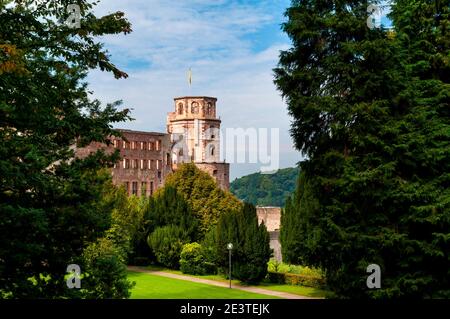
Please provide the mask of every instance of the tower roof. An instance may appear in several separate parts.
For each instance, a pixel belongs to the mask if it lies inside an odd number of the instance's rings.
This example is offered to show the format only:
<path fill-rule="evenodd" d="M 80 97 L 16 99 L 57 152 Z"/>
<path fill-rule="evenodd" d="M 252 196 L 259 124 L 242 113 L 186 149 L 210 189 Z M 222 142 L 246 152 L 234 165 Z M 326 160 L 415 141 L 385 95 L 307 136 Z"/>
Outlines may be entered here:
<path fill-rule="evenodd" d="M 180 97 L 175 97 L 174 100 L 187 99 L 211 99 L 217 101 L 217 98 L 216 97 L 204 96 L 182 96 Z"/>

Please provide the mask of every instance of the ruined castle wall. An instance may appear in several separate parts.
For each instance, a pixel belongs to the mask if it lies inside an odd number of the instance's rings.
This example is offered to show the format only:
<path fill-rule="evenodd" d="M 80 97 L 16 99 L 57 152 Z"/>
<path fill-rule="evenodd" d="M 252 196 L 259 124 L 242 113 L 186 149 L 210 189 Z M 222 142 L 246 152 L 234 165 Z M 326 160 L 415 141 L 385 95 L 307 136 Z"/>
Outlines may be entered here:
<path fill-rule="evenodd" d="M 256 208 L 258 219 L 258 224 L 264 223 L 269 233 L 270 237 L 270 246 L 274 252 L 274 258 L 278 261 L 282 262 L 281 245 L 279 238 L 280 231 L 281 207 L 267 207 L 257 206 Z"/>
<path fill-rule="evenodd" d="M 196 166 L 200 169 L 206 172 L 213 177 L 221 188 L 225 190 L 228 190 L 230 185 L 229 184 L 229 163 L 195 163 Z"/>

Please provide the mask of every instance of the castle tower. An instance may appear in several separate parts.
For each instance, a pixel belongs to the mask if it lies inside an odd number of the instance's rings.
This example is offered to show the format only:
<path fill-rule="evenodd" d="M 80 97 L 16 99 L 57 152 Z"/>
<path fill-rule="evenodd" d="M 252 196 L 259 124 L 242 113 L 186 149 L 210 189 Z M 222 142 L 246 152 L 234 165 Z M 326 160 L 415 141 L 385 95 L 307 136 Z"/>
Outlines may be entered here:
<path fill-rule="evenodd" d="M 217 182 L 222 189 L 229 189 L 229 164 L 224 162 L 220 162 L 220 128 L 221 120 L 216 115 L 216 105 L 217 99 L 213 97 L 188 96 L 182 97 L 174 98 L 175 106 L 175 111 L 168 113 L 167 120 L 167 132 L 171 135 L 172 147 L 172 161 L 174 170 L 179 163 L 190 162 L 195 163 L 197 167 L 209 173 Z"/>

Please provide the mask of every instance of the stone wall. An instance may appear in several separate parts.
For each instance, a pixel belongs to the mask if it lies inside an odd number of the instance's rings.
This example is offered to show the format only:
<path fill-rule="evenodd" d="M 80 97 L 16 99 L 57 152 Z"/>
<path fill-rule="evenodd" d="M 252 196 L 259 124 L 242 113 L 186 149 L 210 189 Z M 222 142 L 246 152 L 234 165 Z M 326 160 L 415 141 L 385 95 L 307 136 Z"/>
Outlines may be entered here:
<path fill-rule="evenodd" d="M 203 171 L 207 172 L 210 175 L 215 179 L 217 183 L 222 189 L 227 190 L 229 189 L 229 163 L 195 163 L 196 166 Z"/>
<path fill-rule="evenodd" d="M 264 223 L 269 233 L 270 237 L 270 246 L 274 252 L 274 258 L 278 261 L 282 262 L 281 246 L 279 238 L 280 223 L 281 215 L 281 207 L 267 207 L 257 206 L 256 208 L 258 219 L 259 224 Z"/>

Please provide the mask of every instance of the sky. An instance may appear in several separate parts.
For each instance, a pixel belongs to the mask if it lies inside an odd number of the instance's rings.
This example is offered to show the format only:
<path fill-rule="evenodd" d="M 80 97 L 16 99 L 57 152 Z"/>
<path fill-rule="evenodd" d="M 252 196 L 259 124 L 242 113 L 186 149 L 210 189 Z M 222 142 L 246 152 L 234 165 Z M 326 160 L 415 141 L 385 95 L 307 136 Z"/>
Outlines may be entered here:
<path fill-rule="evenodd" d="M 123 107 L 132 108 L 133 122 L 119 123 L 116 127 L 136 130 L 166 132 L 166 117 L 168 112 L 174 111 L 174 97 L 190 95 L 212 96 L 217 98 L 217 115 L 221 117 L 223 133 L 227 128 L 262 128 L 279 130 L 279 168 L 292 167 L 302 160 L 301 153 L 294 148 L 289 132 L 291 119 L 287 113 L 287 107 L 273 83 L 273 69 L 278 63 L 279 51 L 290 48 L 290 39 L 281 31 L 281 25 L 285 20 L 284 13 L 291 0 L 129 0 L 125 1 L 102 0 L 95 10 L 98 16 L 122 10 L 132 25 L 133 33 L 126 35 L 113 35 L 100 38 L 110 53 L 112 62 L 129 75 L 127 79 L 116 80 L 110 73 L 95 71 L 90 72 L 88 80 L 96 98 L 105 103 L 123 99 Z M 267 164 L 231 163 L 230 172 L 231 179 L 259 171 Z M 188 86 L 187 71 L 190 67 L 192 71 L 192 85 Z M 387 24 L 384 17 L 382 23 Z"/>
<path fill-rule="evenodd" d="M 300 152 L 294 149 L 289 133 L 290 121 L 285 104 L 273 83 L 273 68 L 277 66 L 279 51 L 290 48 L 290 41 L 281 29 L 281 23 L 285 21 L 284 11 L 290 5 L 290 0 L 212 0 L 175 0 L 171 1 L 143 0 L 130 0 L 124 1 L 102 0 L 95 10 L 99 15 L 122 10 L 132 24 L 133 33 L 126 35 L 105 36 L 100 38 L 110 53 L 112 62 L 130 76 L 126 79 L 116 80 L 110 73 L 94 71 L 89 74 L 88 81 L 95 97 L 105 103 L 123 99 L 123 107 L 131 107 L 134 121 L 119 124 L 115 127 L 138 130 L 166 132 L 166 113 L 174 110 L 173 97 L 189 95 L 217 96 L 217 113 L 222 121 L 222 128 L 257 128 L 279 128 L 279 168 L 292 167 L 302 159 Z M 262 164 L 231 163 L 230 179 L 259 171 Z M 192 86 L 188 86 L 187 71 L 192 68 Z"/>

